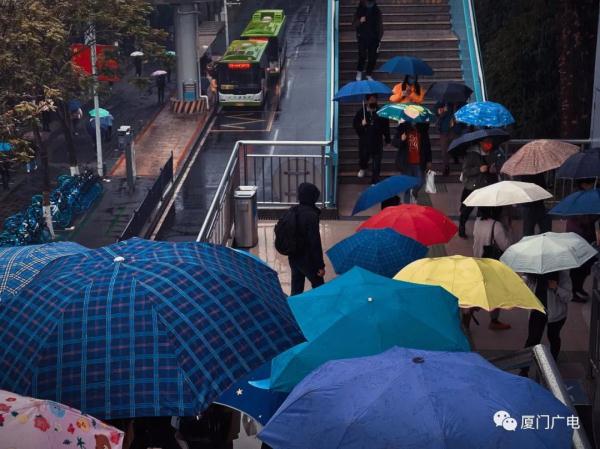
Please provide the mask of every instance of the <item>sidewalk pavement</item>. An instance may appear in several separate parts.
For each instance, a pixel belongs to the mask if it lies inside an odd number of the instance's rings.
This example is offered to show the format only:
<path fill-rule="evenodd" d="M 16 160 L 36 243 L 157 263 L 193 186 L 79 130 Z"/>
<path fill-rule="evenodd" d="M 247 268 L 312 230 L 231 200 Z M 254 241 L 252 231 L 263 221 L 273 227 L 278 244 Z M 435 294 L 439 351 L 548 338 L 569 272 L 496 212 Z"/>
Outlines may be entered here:
<path fill-rule="evenodd" d="M 208 121 L 209 113 L 191 116 L 174 115 L 168 107 L 164 107 L 135 139 L 136 166 L 137 170 L 136 189 L 130 193 L 126 182 L 125 161 L 123 155 L 117 160 L 104 183 L 105 192 L 99 203 L 86 214 L 85 218 L 75 225 L 75 229 L 62 236 L 61 240 L 72 240 L 85 246 L 94 248 L 114 243 L 122 233 L 134 212 L 142 202 L 158 176 L 160 171 L 173 152 L 174 160 L 174 180 L 181 169 Z"/>

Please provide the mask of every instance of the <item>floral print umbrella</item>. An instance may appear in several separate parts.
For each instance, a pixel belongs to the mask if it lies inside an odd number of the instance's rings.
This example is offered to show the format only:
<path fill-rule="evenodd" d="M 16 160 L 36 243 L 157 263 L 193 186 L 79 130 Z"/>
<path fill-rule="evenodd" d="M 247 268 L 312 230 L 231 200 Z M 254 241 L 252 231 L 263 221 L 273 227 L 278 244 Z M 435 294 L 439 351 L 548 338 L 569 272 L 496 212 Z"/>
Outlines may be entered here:
<path fill-rule="evenodd" d="M 419 123 L 423 123 L 430 122 L 435 116 L 429 109 L 419 104 L 411 103 L 400 103 L 396 104 L 389 104 L 384 106 L 376 112 L 381 117 L 402 122 Z"/>
<path fill-rule="evenodd" d="M 0 390 L 0 448 L 7 449 L 121 449 L 124 437 L 123 432 L 77 410 L 55 402 L 17 395 L 4 390 Z"/>

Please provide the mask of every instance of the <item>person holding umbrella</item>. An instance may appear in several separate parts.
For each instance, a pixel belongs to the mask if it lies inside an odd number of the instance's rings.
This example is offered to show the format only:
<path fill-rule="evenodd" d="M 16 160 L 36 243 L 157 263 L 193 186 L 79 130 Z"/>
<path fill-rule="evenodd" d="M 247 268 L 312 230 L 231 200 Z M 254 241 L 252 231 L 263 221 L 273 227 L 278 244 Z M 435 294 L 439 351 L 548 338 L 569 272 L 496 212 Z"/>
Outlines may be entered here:
<path fill-rule="evenodd" d="M 372 172 L 371 183 L 375 184 L 379 181 L 380 169 L 384 142 L 389 145 L 391 141 L 389 125 L 389 120 L 378 115 L 377 112 L 378 108 L 377 95 L 370 94 L 365 97 L 366 105 L 364 105 L 356 112 L 353 122 L 353 126 L 359 138 L 359 164 L 360 168 L 357 176 L 362 179 L 365 175 L 370 159 L 372 159 Z"/>
<path fill-rule="evenodd" d="M 166 83 L 166 73 L 164 74 L 158 75 L 156 78 L 157 91 L 158 97 L 158 103 L 159 105 L 164 103 L 164 98 Z"/>
<path fill-rule="evenodd" d="M 423 102 L 425 95 L 425 90 L 421 88 L 417 76 L 411 77 L 413 76 L 406 75 L 403 82 L 395 85 L 393 89 L 393 94 L 390 98 L 389 101 L 393 103 L 413 103 L 420 104 Z"/>
<path fill-rule="evenodd" d="M 382 14 L 380 9 L 375 0 L 360 0 L 354 15 L 352 24 L 355 29 L 358 43 L 358 60 L 356 78 L 357 81 L 362 80 L 363 69 L 364 71 L 366 61 L 366 76 L 368 80 L 372 80 L 372 75 L 375 67 L 378 54 L 378 49 L 384 32 Z"/>
<path fill-rule="evenodd" d="M 405 191 L 404 198 L 404 203 L 416 203 L 416 199 L 421 186 L 422 186 L 424 174 L 427 170 L 431 170 L 432 157 L 431 146 L 429 135 L 429 123 L 419 123 L 405 122 L 399 124 L 396 130 L 396 136 L 395 140 L 398 144 L 398 149 L 396 161 L 397 167 L 400 172 L 404 174 L 419 179 L 419 184 L 412 189 Z"/>
<path fill-rule="evenodd" d="M 454 120 L 454 112 L 461 107 L 462 103 L 445 103 L 439 100 L 434 107 L 437 115 L 437 123 L 436 123 L 439 133 L 440 148 L 442 155 L 442 159 L 444 167 L 443 172 L 443 176 L 448 176 L 450 172 L 448 148 L 455 134 L 454 130 L 457 125 Z M 458 164 L 458 159 L 456 155 L 454 155 L 454 162 Z"/>

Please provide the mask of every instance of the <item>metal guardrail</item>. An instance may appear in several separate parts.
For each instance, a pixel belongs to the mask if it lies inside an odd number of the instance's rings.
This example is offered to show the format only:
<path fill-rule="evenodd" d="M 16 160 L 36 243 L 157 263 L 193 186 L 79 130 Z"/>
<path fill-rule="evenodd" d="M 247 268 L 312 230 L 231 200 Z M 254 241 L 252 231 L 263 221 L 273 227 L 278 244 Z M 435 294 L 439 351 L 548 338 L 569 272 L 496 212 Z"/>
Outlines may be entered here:
<path fill-rule="evenodd" d="M 195 241 L 225 244 L 230 240 L 233 224 L 233 192 L 240 182 L 240 170 L 248 166 L 248 160 L 257 160 L 262 157 L 256 154 L 250 156 L 244 146 L 250 145 L 257 146 L 321 147 L 321 152 L 319 164 L 325 168 L 321 171 L 323 186 L 322 190 L 325 206 L 332 205 L 335 200 L 335 186 L 337 182 L 337 160 L 336 131 L 335 127 L 337 111 L 333 97 L 336 91 L 338 82 L 337 59 L 338 35 L 337 31 L 338 23 L 339 0 L 329 0 L 328 9 L 329 18 L 328 23 L 328 62 L 329 88 L 327 93 L 329 106 L 327 111 L 328 129 L 326 134 L 328 138 L 323 141 L 274 141 L 246 140 L 236 141 L 219 184 L 198 235 Z M 305 160 L 315 158 L 311 155 L 283 154 L 268 154 L 269 166 L 273 168 L 273 161 L 280 162 L 284 160 L 288 161 L 301 158 Z M 290 203 L 275 201 L 263 203 L 272 205 L 283 206 Z M 270 184 L 263 181 L 263 196 L 266 191 L 265 186 Z M 250 179 L 246 173 L 246 180 Z M 264 170 L 261 176 L 265 176 Z M 270 183 L 272 187 L 272 178 Z"/>
<path fill-rule="evenodd" d="M 488 360 L 498 368 L 506 371 L 510 371 L 532 366 L 535 368 L 534 375 L 534 380 L 543 385 L 559 400 L 571 410 L 574 416 L 577 416 L 577 412 L 569 394 L 566 386 L 561 377 L 558 367 L 547 346 L 539 344 L 535 346 L 518 351 L 508 355 Z M 588 438 L 584 428 L 580 427 L 579 429 L 574 429 L 572 447 L 575 449 L 592 449 L 593 447 Z"/>
<path fill-rule="evenodd" d="M 473 88 L 475 101 L 485 101 L 487 98 L 479 41 L 473 0 L 450 0 L 451 13 L 452 17 L 452 28 L 459 39 L 459 49 L 464 80 L 466 84 Z"/>
<path fill-rule="evenodd" d="M 140 235 L 144 227 L 149 221 L 153 212 L 163 198 L 164 194 L 173 181 L 174 168 L 173 161 L 173 154 L 171 151 L 171 156 L 160 170 L 160 174 L 153 185 L 148 191 L 140 206 L 135 210 L 127 225 L 117 241 L 122 241 Z"/>

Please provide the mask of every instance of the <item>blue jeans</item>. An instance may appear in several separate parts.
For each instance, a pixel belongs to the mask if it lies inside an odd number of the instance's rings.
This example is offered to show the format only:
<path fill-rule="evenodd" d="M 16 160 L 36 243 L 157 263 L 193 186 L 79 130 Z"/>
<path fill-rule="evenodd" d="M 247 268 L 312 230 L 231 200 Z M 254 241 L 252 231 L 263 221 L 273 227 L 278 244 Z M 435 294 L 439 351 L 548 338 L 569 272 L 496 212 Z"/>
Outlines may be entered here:
<path fill-rule="evenodd" d="M 413 196 L 417 197 L 419 191 L 422 186 L 423 182 L 423 173 L 419 164 L 406 164 L 402 171 L 402 174 L 415 177 L 419 179 L 419 184 L 414 188 L 412 190 Z M 411 190 L 407 190 L 404 194 L 404 203 L 406 204 L 410 203 L 410 194 Z"/>

